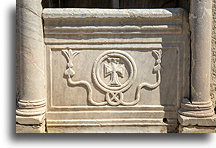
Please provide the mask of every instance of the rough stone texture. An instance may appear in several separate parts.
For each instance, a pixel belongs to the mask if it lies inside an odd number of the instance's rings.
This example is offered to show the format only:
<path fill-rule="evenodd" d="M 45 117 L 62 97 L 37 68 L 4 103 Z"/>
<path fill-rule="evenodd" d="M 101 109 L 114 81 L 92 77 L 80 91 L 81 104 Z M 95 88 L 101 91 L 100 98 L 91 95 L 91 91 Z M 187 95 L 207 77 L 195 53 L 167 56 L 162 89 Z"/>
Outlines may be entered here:
<path fill-rule="evenodd" d="M 180 133 L 215 133 L 215 127 L 209 127 L 195 126 L 184 127 L 180 125 L 179 132 Z"/>
<path fill-rule="evenodd" d="M 108 126 L 104 127 L 70 127 L 50 127 L 48 132 L 51 133 L 167 133 L 167 129 L 168 130 L 166 126 L 120 126 L 122 127 L 116 126 Z"/>
<path fill-rule="evenodd" d="M 28 124 L 26 125 L 27 124 L 22 124 L 16 123 L 16 133 L 45 133 L 45 122 L 41 124 Z"/>
<path fill-rule="evenodd" d="M 212 127 L 210 126 L 215 127 L 216 125 L 216 123 L 215 116 L 208 118 L 210 117 L 202 118 L 192 117 L 188 117 L 180 115 L 178 119 L 178 120 L 181 124 L 181 125 L 186 127 L 189 126 L 201 126 L 205 127 L 204 126 L 208 127 L 208 126 Z"/>
<path fill-rule="evenodd" d="M 40 116 L 17 116 L 16 118 L 16 122 L 19 124 L 25 125 L 23 124 L 28 125 L 38 125 L 44 122 L 45 118 L 44 114 L 43 116 L 39 115 Z"/>
<path fill-rule="evenodd" d="M 213 0 L 213 9 L 212 7 L 213 13 L 213 23 L 212 27 L 213 25 L 212 34 L 212 60 L 211 64 L 212 63 L 211 67 L 212 71 L 211 76 L 212 74 L 211 81 L 211 99 L 213 103 L 215 109 L 216 105 L 215 107 L 216 101 L 215 103 L 216 95 L 216 49 L 215 47 L 216 43 L 215 45 L 216 41 L 215 38 L 216 34 L 215 25 L 216 27 L 216 22 L 215 11 L 216 13 L 215 6 L 215 0 Z"/>

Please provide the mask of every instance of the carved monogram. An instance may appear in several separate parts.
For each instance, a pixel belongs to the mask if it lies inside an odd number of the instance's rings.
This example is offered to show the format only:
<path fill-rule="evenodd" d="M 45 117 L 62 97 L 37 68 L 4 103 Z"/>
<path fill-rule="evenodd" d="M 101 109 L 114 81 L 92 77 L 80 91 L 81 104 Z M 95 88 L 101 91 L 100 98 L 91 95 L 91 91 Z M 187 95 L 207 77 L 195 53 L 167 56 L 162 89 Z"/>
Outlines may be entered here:
<path fill-rule="evenodd" d="M 74 57 L 80 52 L 74 52 L 70 49 L 66 49 L 68 50 L 63 50 L 64 55 L 66 56 L 67 62 L 67 68 L 64 75 L 67 75 L 69 84 L 74 85 L 78 85 L 82 84 L 86 86 L 88 94 L 87 97 L 89 102 L 94 105 L 109 105 L 114 106 L 121 105 L 130 106 L 135 105 L 139 102 L 140 98 L 140 90 L 145 87 L 147 88 L 154 89 L 160 85 L 161 79 L 160 68 L 161 70 L 161 60 L 162 50 L 153 50 L 152 53 L 156 55 L 155 65 L 153 69 L 157 76 L 157 83 L 151 84 L 144 82 L 137 86 L 135 97 L 135 100 L 131 102 L 125 102 L 123 93 L 129 89 L 133 83 L 136 77 L 137 70 L 136 65 L 132 57 L 127 53 L 123 51 L 115 50 L 107 51 L 98 56 L 93 66 L 93 78 L 95 83 L 101 90 L 105 92 L 105 101 L 99 102 L 94 101 L 92 97 L 92 89 L 90 83 L 86 81 L 80 80 L 82 81 L 73 81 L 72 78 L 75 74 L 75 72 L 73 69 L 73 63 Z M 102 78 L 101 74 L 101 70 L 103 67 L 103 72 L 104 74 Z M 109 77 L 108 83 L 105 78 Z M 120 78 L 124 78 L 124 80 L 120 80 Z M 127 73 L 127 76 L 124 74 Z"/>

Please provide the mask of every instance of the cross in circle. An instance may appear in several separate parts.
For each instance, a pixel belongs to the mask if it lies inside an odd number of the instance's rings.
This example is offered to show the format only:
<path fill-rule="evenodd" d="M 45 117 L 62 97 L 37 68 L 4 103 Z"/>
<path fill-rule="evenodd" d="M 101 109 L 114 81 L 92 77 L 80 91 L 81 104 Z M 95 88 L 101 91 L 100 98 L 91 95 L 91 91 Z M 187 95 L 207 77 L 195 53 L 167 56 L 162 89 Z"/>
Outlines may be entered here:
<path fill-rule="evenodd" d="M 104 71 L 105 77 L 111 76 L 110 77 L 110 82 L 107 84 L 110 86 L 121 86 L 121 84 L 119 80 L 119 77 L 123 78 L 124 76 L 125 70 L 125 66 L 124 64 L 120 64 L 120 59 L 118 58 L 109 58 L 107 59 L 108 63 L 109 64 L 105 63 L 104 64 Z"/>

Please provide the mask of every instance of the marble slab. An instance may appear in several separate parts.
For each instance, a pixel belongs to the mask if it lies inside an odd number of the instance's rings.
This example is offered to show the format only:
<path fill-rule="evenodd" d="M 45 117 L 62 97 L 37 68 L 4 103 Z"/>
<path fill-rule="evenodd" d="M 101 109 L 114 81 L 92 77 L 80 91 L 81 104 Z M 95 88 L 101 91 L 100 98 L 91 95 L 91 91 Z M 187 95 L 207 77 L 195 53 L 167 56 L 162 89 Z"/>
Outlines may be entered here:
<path fill-rule="evenodd" d="M 190 61 L 189 36 L 187 16 L 183 9 L 178 8 L 172 9 L 129 9 L 125 10 L 109 9 L 49 9 L 43 9 L 44 30 L 46 49 L 46 56 L 48 88 L 47 113 L 46 116 L 48 132 L 58 132 L 83 133 L 90 132 L 94 133 L 119 132 L 153 132 L 157 133 L 170 132 L 175 132 L 177 125 L 177 111 L 180 106 L 181 99 L 189 95 L 189 77 Z"/>

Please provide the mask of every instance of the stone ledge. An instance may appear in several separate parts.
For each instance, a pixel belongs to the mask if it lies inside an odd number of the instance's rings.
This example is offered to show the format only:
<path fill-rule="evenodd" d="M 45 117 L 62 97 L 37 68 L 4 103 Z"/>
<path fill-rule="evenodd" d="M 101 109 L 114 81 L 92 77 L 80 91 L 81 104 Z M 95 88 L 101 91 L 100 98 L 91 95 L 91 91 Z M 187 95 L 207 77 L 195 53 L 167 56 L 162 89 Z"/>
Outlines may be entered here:
<path fill-rule="evenodd" d="M 45 114 L 41 114 L 43 115 L 35 116 L 22 116 L 16 115 L 16 122 L 23 125 L 29 125 L 27 124 L 34 125 L 39 125 L 44 122 L 45 116 Z"/>
<path fill-rule="evenodd" d="M 51 8 L 47 8 L 43 10 L 43 17 L 46 19 L 74 18 L 147 18 L 145 19 L 154 18 L 175 18 L 182 19 L 182 15 L 185 14 L 186 14 L 184 9 L 180 8 L 176 8 L 158 9 L 95 9 L 75 8 L 63 8 L 65 9 L 57 8 L 59 9 Z"/>
<path fill-rule="evenodd" d="M 47 129 L 48 133 L 167 133 L 167 126 L 108 126 L 104 127 L 48 127 Z"/>
<path fill-rule="evenodd" d="M 215 116 L 203 118 L 190 117 L 182 116 L 184 115 L 179 115 L 178 118 L 178 120 L 182 126 L 199 126 L 214 127 L 215 129 L 216 125 Z"/>
<path fill-rule="evenodd" d="M 17 123 L 16 124 L 16 133 L 45 133 L 45 122 L 41 123 L 43 124 L 39 124 L 25 125 Z"/>
<path fill-rule="evenodd" d="M 179 129 L 179 133 L 215 133 L 216 129 L 215 127 L 206 127 L 202 126 L 204 127 L 200 126 L 181 126 L 180 124 Z"/>

